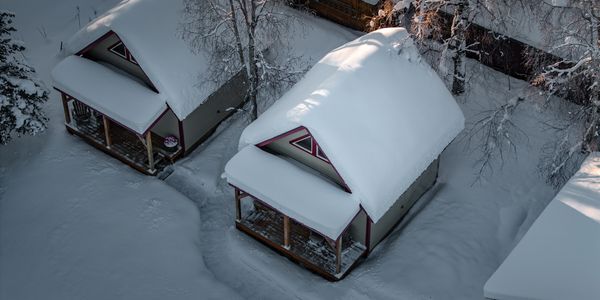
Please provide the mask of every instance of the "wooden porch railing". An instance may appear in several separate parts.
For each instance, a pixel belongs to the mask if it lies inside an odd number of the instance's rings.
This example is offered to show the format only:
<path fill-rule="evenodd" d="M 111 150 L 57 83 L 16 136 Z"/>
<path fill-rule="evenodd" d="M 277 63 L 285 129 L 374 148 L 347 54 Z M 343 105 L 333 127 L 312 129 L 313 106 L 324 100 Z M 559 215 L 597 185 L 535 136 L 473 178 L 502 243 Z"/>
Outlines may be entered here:
<path fill-rule="evenodd" d="M 154 175 L 168 164 L 172 162 L 182 151 L 181 147 L 174 151 L 170 151 L 162 147 L 163 138 L 149 131 L 142 136 L 113 121 L 108 117 L 88 106 L 84 103 L 64 93 L 61 93 L 65 115 L 65 123 L 69 132 L 78 135 L 94 146 L 126 163 L 137 170 L 149 175 Z"/>
<path fill-rule="evenodd" d="M 366 251 L 366 247 L 360 243 L 352 240 L 348 231 L 344 232 L 338 239 L 334 241 L 315 232 L 292 219 L 288 216 L 277 211 L 258 199 L 239 189 L 235 188 L 236 226 L 237 228 L 311 270 L 329 280 L 336 281 L 344 277 L 363 256 Z M 253 201 L 254 209 L 243 215 L 241 201 L 246 198 Z"/>

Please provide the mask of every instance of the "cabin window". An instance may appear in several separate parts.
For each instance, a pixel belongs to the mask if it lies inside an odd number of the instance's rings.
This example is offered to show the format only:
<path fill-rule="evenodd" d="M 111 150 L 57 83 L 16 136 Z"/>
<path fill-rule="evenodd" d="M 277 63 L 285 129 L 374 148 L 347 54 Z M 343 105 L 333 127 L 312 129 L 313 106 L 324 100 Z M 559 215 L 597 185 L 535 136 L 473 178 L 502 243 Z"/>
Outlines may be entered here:
<path fill-rule="evenodd" d="M 109 51 L 126 60 L 132 63 L 137 65 L 138 64 L 136 60 L 134 58 L 129 51 L 121 41 L 120 41 L 108 48 Z"/>
<path fill-rule="evenodd" d="M 302 150 L 311 154 L 313 153 L 312 138 L 310 135 L 306 135 L 292 142 L 293 145 Z"/>
<path fill-rule="evenodd" d="M 316 156 L 321 159 L 327 162 L 329 162 L 328 158 L 327 157 L 319 146 L 317 144 L 317 147 Z"/>
<path fill-rule="evenodd" d="M 290 141 L 292 145 L 326 162 L 329 163 L 328 158 L 316 142 L 311 135 L 305 135 L 301 137 Z"/>

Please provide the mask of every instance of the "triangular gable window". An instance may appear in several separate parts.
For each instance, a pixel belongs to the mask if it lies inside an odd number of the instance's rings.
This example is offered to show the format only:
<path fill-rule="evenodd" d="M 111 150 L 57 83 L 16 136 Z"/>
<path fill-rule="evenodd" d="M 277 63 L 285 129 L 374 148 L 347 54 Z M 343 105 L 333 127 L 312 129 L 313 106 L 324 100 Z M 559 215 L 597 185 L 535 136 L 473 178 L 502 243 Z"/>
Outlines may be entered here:
<path fill-rule="evenodd" d="M 330 162 L 327 157 L 316 142 L 312 136 L 307 134 L 299 138 L 289 141 L 292 145 L 328 163 Z"/>
<path fill-rule="evenodd" d="M 130 62 L 137 65 L 138 64 L 136 60 L 134 58 L 129 51 L 121 41 L 120 41 L 108 48 L 109 51 Z"/>
<path fill-rule="evenodd" d="M 317 154 L 316 156 L 321 159 L 327 162 L 329 162 L 329 161 L 326 155 L 325 155 L 322 150 L 318 145 L 316 153 Z"/>
<path fill-rule="evenodd" d="M 302 150 L 311 154 L 312 154 L 313 151 L 311 150 L 313 149 L 312 144 L 312 138 L 310 135 L 306 135 L 292 142 L 293 145 Z"/>

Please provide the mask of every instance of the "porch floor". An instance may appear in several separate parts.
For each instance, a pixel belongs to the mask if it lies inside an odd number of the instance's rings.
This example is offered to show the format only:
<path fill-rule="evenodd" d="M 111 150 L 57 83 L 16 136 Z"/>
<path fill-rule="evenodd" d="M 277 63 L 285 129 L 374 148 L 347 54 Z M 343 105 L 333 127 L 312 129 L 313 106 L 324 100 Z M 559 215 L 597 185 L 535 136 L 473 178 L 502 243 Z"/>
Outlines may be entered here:
<path fill-rule="evenodd" d="M 110 134 L 112 142 L 110 147 L 107 147 L 104 132 L 104 126 L 101 115 L 98 115 L 92 112 L 87 118 L 78 118 L 74 117 L 70 123 L 66 124 L 67 128 L 72 132 L 84 138 L 93 145 L 123 161 L 138 170 L 149 175 L 155 175 L 159 173 L 181 155 L 182 150 L 179 146 L 175 151 L 166 150 L 163 144 L 164 139 L 156 134 L 152 133 L 152 143 L 153 149 L 155 170 L 149 170 L 149 167 L 147 150 L 141 139 L 134 133 L 113 122 L 110 122 Z"/>
<path fill-rule="evenodd" d="M 336 271 L 336 253 L 332 246 L 322 238 L 316 236 L 311 230 L 290 219 L 290 245 L 289 249 L 283 248 L 283 215 L 270 209 L 262 207 L 254 210 L 241 220 L 236 222 L 237 228 L 249 234 L 255 238 L 277 250 L 296 261 L 329 280 L 335 281 L 344 277 L 366 252 L 366 247 L 360 243 L 351 239 L 350 234 L 343 235 L 342 242 L 342 251 L 341 270 L 338 274 Z"/>

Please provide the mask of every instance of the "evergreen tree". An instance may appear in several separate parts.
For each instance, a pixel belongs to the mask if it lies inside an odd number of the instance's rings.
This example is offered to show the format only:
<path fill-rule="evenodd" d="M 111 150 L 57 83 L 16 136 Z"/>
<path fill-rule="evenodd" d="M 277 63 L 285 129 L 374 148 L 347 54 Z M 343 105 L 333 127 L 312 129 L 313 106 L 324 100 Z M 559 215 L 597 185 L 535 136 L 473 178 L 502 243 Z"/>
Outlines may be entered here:
<path fill-rule="evenodd" d="M 11 36 L 16 30 L 13 25 L 14 13 L 0 11 L 0 144 L 7 144 L 15 134 L 19 136 L 27 134 L 34 135 L 46 129 L 47 118 L 43 112 L 41 106 L 48 98 L 48 92 L 38 80 L 34 69 L 28 65 L 23 54 L 25 48 L 20 41 L 14 40 Z"/>

